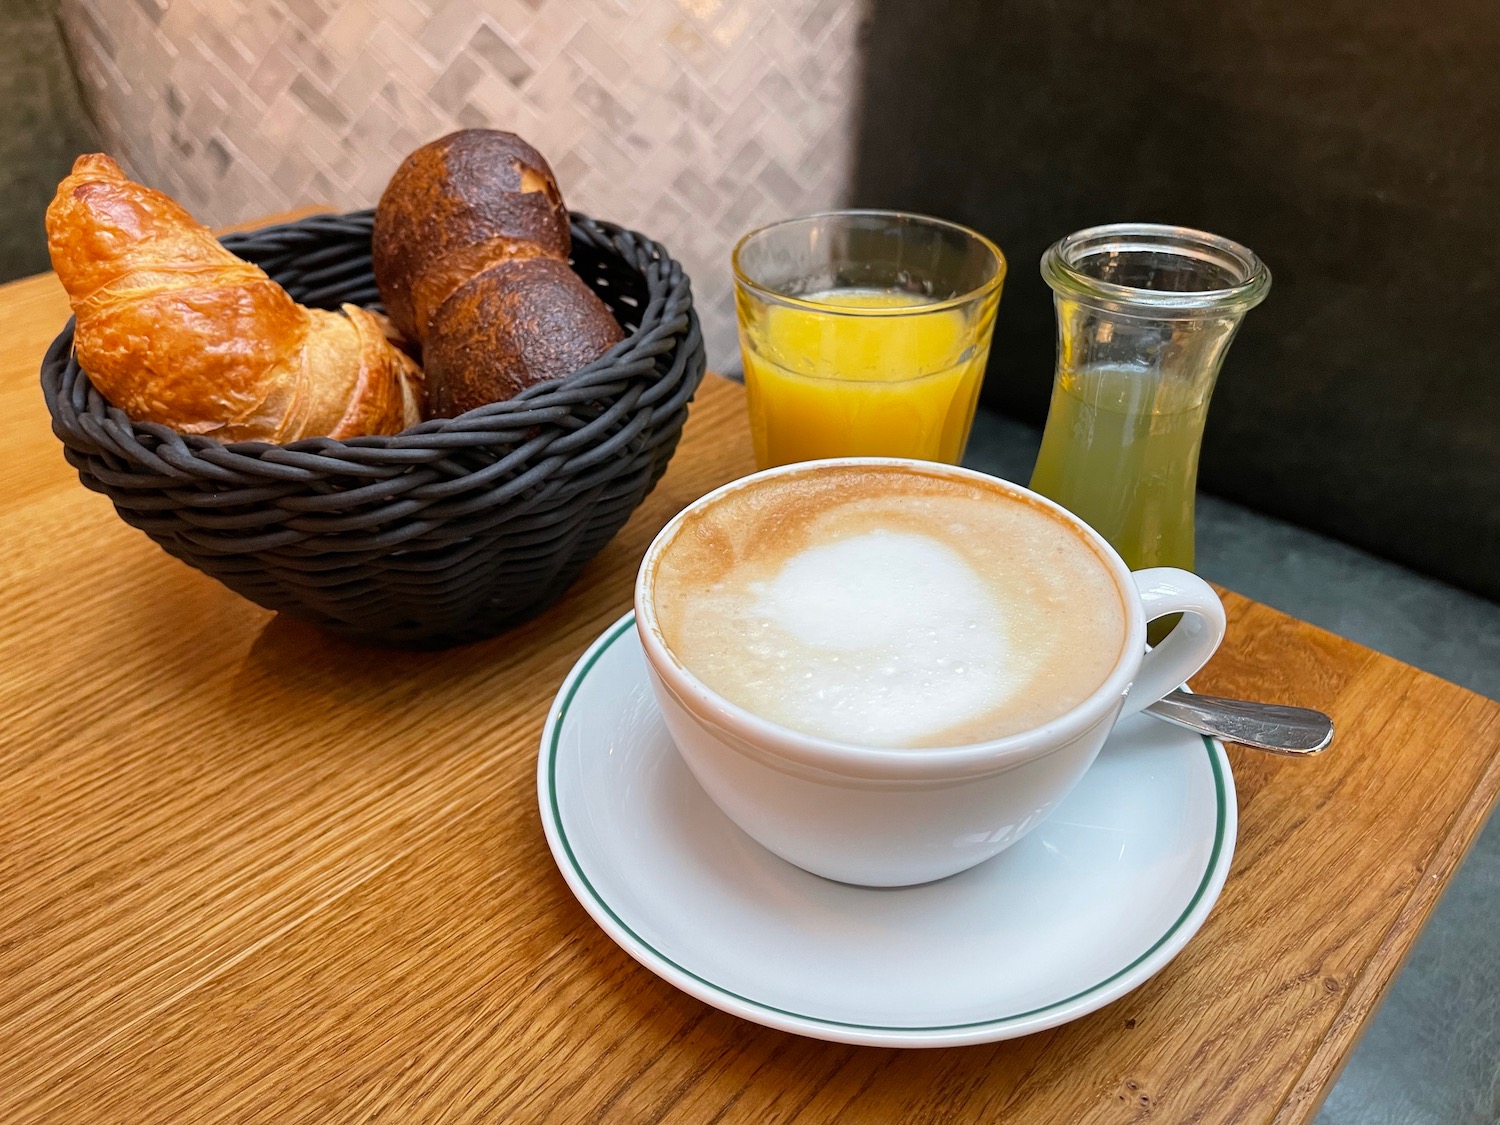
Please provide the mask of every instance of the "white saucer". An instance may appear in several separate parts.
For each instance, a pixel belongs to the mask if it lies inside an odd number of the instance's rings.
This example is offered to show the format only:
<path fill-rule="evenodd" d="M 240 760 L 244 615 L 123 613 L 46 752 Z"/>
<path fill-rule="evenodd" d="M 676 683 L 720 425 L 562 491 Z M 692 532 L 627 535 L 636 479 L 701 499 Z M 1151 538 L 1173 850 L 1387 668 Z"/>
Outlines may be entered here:
<path fill-rule="evenodd" d="M 596 922 L 638 961 L 674 985 L 713 1006 L 761 1024 L 826 1040 L 890 1046 L 944 1046 L 1006 1039 L 1048 1028 L 1096 1010 L 1137 987 L 1166 965 L 1201 926 L 1224 884 L 1236 836 L 1233 778 L 1222 745 L 1141 716 L 1122 723 L 1076 790 L 1030 835 L 994 859 L 949 879 L 917 887 L 870 890 L 826 881 L 781 861 L 742 833 L 707 798 L 675 752 L 653 699 L 631 613 L 592 644 L 565 680 L 548 717 L 538 765 L 539 800 L 547 838 L 564 879 Z"/>

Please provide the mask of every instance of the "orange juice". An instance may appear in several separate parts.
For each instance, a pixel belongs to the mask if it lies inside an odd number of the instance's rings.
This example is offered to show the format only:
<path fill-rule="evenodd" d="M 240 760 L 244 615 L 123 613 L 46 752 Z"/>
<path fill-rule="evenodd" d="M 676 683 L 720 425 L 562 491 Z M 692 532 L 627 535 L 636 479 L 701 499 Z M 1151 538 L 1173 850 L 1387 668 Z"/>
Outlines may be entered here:
<path fill-rule="evenodd" d="M 799 304 L 760 303 L 741 296 L 741 340 L 750 417 L 757 461 L 761 468 L 815 458 L 862 455 L 899 456 L 957 464 L 966 446 L 983 375 L 996 301 L 982 301 L 977 311 L 895 290 L 850 288 L 829 290 L 799 298 Z M 929 313 L 920 311 L 927 303 L 937 306 Z"/>

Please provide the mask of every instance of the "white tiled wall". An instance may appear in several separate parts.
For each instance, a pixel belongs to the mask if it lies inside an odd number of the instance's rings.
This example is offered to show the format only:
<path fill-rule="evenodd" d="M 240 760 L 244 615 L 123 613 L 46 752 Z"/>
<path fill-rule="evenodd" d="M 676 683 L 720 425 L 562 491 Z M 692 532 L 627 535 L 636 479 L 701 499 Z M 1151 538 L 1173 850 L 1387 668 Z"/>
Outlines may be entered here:
<path fill-rule="evenodd" d="M 172 193 L 205 221 L 220 224 L 314 201 L 348 209 L 373 204 L 398 161 L 415 146 L 459 126 L 486 125 L 518 131 L 548 156 L 572 207 L 639 229 L 666 244 L 692 275 L 715 367 L 737 367 L 727 255 L 737 234 L 774 218 L 838 205 L 845 198 L 858 79 L 857 36 L 866 0 L 299 0 L 61 0 L 62 21 L 106 144 L 135 176 Z"/>

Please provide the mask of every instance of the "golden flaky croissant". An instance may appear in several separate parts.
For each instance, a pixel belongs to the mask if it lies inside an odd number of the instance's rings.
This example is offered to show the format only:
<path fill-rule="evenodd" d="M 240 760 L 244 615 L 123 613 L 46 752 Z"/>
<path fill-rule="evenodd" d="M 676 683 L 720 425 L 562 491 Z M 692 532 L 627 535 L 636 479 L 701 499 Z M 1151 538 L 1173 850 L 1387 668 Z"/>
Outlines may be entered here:
<path fill-rule="evenodd" d="M 80 365 L 104 396 L 136 421 L 160 423 L 183 433 L 206 434 L 226 442 L 253 440 L 283 443 L 314 436 L 344 437 L 395 433 L 421 419 L 421 370 L 387 340 L 380 317 L 350 304 L 340 313 L 304 308 L 259 268 L 236 257 L 170 197 L 129 180 L 107 155 L 80 156 L 47 210 L 46 226 L 52 263 L 69 296 L 76 319 L 75 347 Z"/>

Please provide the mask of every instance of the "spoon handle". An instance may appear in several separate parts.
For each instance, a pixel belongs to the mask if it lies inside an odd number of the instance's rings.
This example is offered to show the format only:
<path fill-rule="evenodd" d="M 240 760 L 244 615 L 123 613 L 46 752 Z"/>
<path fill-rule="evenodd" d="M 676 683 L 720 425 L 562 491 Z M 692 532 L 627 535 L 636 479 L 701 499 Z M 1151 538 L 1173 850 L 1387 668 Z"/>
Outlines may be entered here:
<path fill-rule="evenodd" d="M 1207 735 L 1277 754 L 1304 757 L 1319 753 L 1329 745 L 1333 737 L 1333 724 L 1329 716 L 1312 709 L 1275 705 L 1194 694 L 1176 690 L 1144 709 L 1159 718 Z"/>

